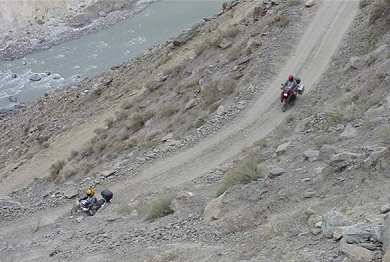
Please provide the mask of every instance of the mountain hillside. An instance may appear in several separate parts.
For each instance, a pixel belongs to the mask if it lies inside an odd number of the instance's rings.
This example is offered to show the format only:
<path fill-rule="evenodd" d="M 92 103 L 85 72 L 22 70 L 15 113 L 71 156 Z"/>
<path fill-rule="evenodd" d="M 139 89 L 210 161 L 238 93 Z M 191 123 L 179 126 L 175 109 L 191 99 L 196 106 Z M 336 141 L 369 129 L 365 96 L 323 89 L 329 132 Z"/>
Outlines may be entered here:
<path fill-rule="evenodd" d="M 92 79 L 86 79 L 79 86 L 52 93 L 27 107 L 1 116 L 0 150 L 0 190 L 8 196 L 0 196 L 0 255 L 7 261 L 286 261 L 378 262 L 390 260 L 390 200 L 388 190 L 390 183 L 389 163 L 390 119 L 390 2 L 386 0 L 366 1 L 302 1 L 298 0 L 264 1 L 247 0 L 225 3 L 220 15 L 207 19 L 176 38 L 147 51 L 144 55 Z M 99 191 L 108 188 L 114 192 L 114 200 L 93 216 L 70 215 L 70 211 L 80 190 L 95 185 Z M 306 88 L 305 92 L 287 112 L 282 112 L 279 100 L 281 84 L 290 72 L 301 77 Z"/>

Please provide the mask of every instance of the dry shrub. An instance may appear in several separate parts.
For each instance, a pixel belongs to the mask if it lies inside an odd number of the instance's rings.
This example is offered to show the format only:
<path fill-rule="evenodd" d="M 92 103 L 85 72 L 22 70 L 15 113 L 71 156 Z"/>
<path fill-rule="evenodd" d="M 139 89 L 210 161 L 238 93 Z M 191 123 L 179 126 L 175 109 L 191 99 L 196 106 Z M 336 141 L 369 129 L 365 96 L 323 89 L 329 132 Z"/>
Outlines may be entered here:
<path fill-rule="evenodd" d="M 336 109 L 333 111 L 329 112 L 326 114 L 326 118 L 330 126 L 332 126 L 343 123 L 344 121 L 344 114 L 342 110 L 340 109 Z"/>
<path fill-rule="evenodd" d="M 209 36 L 206 41 L 208 45 L 208 47 L 217 47 L 221 42 L 223 38 L 223 33 L 219 30 L 217 29 L 209 34 Z"/>
<path fill-rule="evenodd" d="M 367 130 L 368 130 L 372 131 L 371 130 L 375 129 L 375 128 L 377 125 L 378 124 L 374 121 L 369 120 L 371 119 L 364 119 L 364 121 L 362 123 L 362 127 Z"/>
<path fill-rule="evenodd" d="M 104 121 L 106 126 L 108 127 L 106 128 L 112 128 L 114 124 L 114 120 L 111 116 L 110 118 L 108 118 Z"/>
<path fill-rule="evenodd" d="M 288 0 L 287 3 L 287 5 L 291 7 L 296 6 L 301 4 L 301 0 Z"/>
<path fill-rule="evenodd" d="M 363 9 L 369 5 L 372 1 L 373 0 L 361 0 L 359 3 L 359 8 L 362 9 Z"/>
<path fill-rule="evenodd" d="M 120 129 L 116 134 L 116 140 L 123 141 L 128 139 L 130 135 L 128 128 L 124 127 Z"/>
<path fill-rule="evenodd" d="M 62 176 L 65 180 L 72 177 L 76 176 L 80 171 L 76 164 L 67 164 L 64 168 L 62 172 Z"/>
<path fill-rule="evenodd" d="M 107 141 L 103 140 L 99 140 L 98 142 L 94 144 L 93 149 L 94 152 L 99 153 L 103 152 L 107 147 Z"/>
<path fill-rule="evenodd" d="M 241 45 L 237 45 L 232 47 L 226 52 L 227 58 L 227 59 L 229 62 L 237 60 L 240 56 L 241 58 L 241 52 L 246 49 Z"/>
<path fill-rule="evenodd" d="M 50 138 L 50 136 L 46 135 L 41 135 L 37 137 L 37 140 L 38 144 L 42 145 L 43 144 L 49 140 Z"/>
<path fill-rule="evenodd" d="M 195 57 L 197 57 L 203 54 L 203 53 L 209 46 L 209 44 L 205 41 L 201 41 L 197 43 L 196 43 L 194 47 L 194 51 Z"/>
<path fill-rule="evenodd" d="M 163 193 L 156 197 L 149 205 L 147 211 L 147 218 L 153 220 L 166 216 L 173 213 L 174 212 L 170 207 L 171 203 L 173 199 L 173 195 L 168 193 Z"/>
<path fill-rule="evenodd" d="M 97 96 L 97 97 L 101 96 L 104 92 L 105 88 L 103 87 L 100 87 L 96 88 L 93 92 L 93 94 Z"/>
<path fill-rule="evenodd" d="M 85 144 L 80 151 L 80 157 L 82 158 L 86 158 L 90 156 L 94 153 L 94 145 L 91 139 L 91 141 Z"/>
<path fill-rule="evenodd" d="M 322 146 L 328 144 L 333 144 L 337 142 L 337 137 L 334 135 L 327 134 L 323 135 L 320 135 L 314 136 L 312 140 L 317 149 L 321 149 Z"/>
<path fill-rule="evenodd" d="M 289 19 L 287 15 L 279 15 L 274 18 L 276 23 L 279 27 L 286 27 L 289 23 Z"/>
<path fill-rule="evenodd" d="M 148 112 L 138 113 L 134 114 L 131 118 L 130 128 L 135 132 L 143 128 L 146 122 L 152 118 L 153 118 L 154 114 L 153 112 L 149 111 Z"/>
<path fill-rule="evenodd" d="M 236 87 L 236 82 L 232 79 L 229 78 L 222 80 L 218 82 L 217 89 L 224 95 L 229 95 L 233 93 Z"/>
<path fill-rule="evenodd" d="M 64 160 L 60 160 L 58 161 L 57 161 L 51 165 L 50 170 L 49 181 L 53 181 L 57 180 L 66 163 Z"/>
<path fill-rule="evenodd" d="M 169 104 L 162 107 L 159 113 L 159 118 L 167 118 L 177 113 L 179 110 L 176 106 L 172 104 Z"/>
<path fill-rule="evenodd" d="M 383 127 L 379 129 L 378 134 L 379 139 L 380 137 L 381 142 L 388 145 L 389 143 L 390 145 L 390 127 Z"/>
<path fill-rule="evenodd" d="M 350 104 L 346 106 L 345 105 L 344 114 L 344 119 L 342 120 L 349 122 L 353 121 L 360 118 L 362 114 L 362 113 L 359 107 L 355 104 Z"/>
<path fill-rule="evenodd" d="M 268 17 L 264 20 L 267 25 L 271 26 L 275 25 L 281 27 L 286 27 L 289 23 L 289 19 L 287 15 L 276 15 L 272 17 Z"/>
<path fill-rule="evenodd" d="M 264 176 L 264 173 L 257 160 L 255 157 L 248 157 L 242 161 L 235 167 L 229 171 L 224 177 L 222 183 L 219 188 L 217 192 L 217 196 L 221 195 L 227 190 L 233 186 L 239 184 L 246 184 L 251 182 L 259 178 Z"/>
<path fill-rule="evenodd" d="M 219 100 L 220 96 L 220 92 L 218 91 L 217 84 L 216 82 L 210 82 L 209 85 L 202 89 L 200 93 L 203 102 L 205 107 L 208 108 L 214 104 Z"/>
<path fill-rule="evenodd" d="M 155 256 L 145 261 L 146 262 L 169 262 L 177 260 L 179 257 L 178 255 L 170 252 L 165 254 Z"/>
<path fill-rule="evenodd" d="M 113 154 L 113 156 L 118 154 L 124 151 L 134 148 L 138 143 L 139 142 L 135 139 L 128 139 L 124 141 L 111 141 L 111 144 L 107 147 L 109 147 L 109 151 Z"/>
<path fill-rule="evenodd" d="M 389 5 L 390 5 L 388 0 L 387 1 L 383 0 L 377 0 L 372 7 L 369 14 L 369 24 L 371 25 L 373 24 L 379 19 L 385 15 L 385 13 L 389 7 Z"/>
<path fill-rule="evenodd" d="M 123 203 L 121 204 L 117 207 L 115 211 L 116 211 L 116 213 L 123 216 L 127 216 L 131 214 L 133 211 L 135 209 L 126 203 Z"/>
<path fill-rule="evenodd" d="M 130 114 L 130 113 L 125 110 L 121 110 L 123 111 L 119 111 L 115 112 L 115 118 L 116 122 L 120 122 L 125 120 L 129 118 Z"/>
<path fill-rule="evenodd" d="M 227 27 L 221 32 L 223 37 L 229 38 L 233 38 L 237 36 L 238 35 L 240 31 L 238 25 L 232 25 Z"/>
<path fill-rule="evenodd" d="M 42 224 L 42 217 L 40 216 L 38 217 L 37 217 L 34 223 L 33 223 L 31 227 L 32 231 L 32 233 L 36 233 L 43 227 Z"/>
<path fill-rule="evenodd" d="M 70 156 L 68 157 L 68 161 L 72 161 L 70 160 L 74 159 L 79 156 L 80 152 L 79 154 L 79 151 L 75 150 L 73 150 L 70 152 Z"/>
<path fill-rule="evenodd" d="M 128 100 L 124 102 L 123 102 L 121 106 L 122 109 L 124 110 L 128 110 L 132 108 L 133 106 L 133 102 L 129 100 Z"/>

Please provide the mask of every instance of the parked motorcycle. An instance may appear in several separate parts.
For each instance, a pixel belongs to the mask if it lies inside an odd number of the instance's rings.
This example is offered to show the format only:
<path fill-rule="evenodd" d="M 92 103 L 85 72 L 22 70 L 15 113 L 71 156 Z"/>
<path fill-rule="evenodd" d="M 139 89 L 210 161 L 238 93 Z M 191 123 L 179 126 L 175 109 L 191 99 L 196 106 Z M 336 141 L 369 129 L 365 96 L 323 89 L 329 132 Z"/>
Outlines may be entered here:
<path fill-rule="evenodd" d="M 102 208 L 113 199 L 113 193 L 109 190 L 103 190 L 101 193 L 102 199 L 99 199 L 99 200 L 95 197 L 80 197 L 77 201 L 76 205 L 72 208 L 71 213 L 71 215 L 82 214 L 84 214 L 90 216 L 94 216 L 98 210 Z"/>
<path fill-rule="evenodd" d="M 295 88 L 291 86 L 283 84 L 280 86 L 282 86 L 281 99 L 282 107 L 282 111 L 285 112 L 288 108 L 290 106 L 294 105 L 297 98 L 297 94 L 302 95 L 304 91 L 304 86 L 300 79 L 296 79 L 297 85 L 297 87 Z"/>

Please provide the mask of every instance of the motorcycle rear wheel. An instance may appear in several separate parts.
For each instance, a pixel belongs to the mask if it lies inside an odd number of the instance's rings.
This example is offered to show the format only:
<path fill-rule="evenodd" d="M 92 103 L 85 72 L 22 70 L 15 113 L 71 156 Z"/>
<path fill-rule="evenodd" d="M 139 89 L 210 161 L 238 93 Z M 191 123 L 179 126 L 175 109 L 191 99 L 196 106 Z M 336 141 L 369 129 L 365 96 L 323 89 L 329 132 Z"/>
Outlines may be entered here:
<path fill-rule="evenodd" d="M 283 103 L 282 106 L 282 112 L 286 112 L 288 106 L 287 103 Z"/>

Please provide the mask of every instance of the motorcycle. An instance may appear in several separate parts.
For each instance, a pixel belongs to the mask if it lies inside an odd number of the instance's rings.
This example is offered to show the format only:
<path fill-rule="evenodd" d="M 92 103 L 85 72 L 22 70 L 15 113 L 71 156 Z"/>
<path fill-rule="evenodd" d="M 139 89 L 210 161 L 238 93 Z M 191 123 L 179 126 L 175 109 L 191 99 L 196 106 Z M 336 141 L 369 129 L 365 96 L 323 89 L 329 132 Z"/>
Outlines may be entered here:
<path fill-rule="evenodd" d="M 284 112 L 287 110 L 290 105 L 294 105 L 297 98 L 297 94 L 302 95 L 304 91 L 304 86 L 299 78 L 295 81 L 297 82 L 297 86 L 296 88 L 292 88 L 294 87 L 283 84 L 281 84 L 282 88 L 281 96 L 282 110 Z"/>
<path fill-rule="evenodd" d="M 79 214 L 84 214 L 88 216 L 94 216 L 98 210 L 102 208 L 108 203 L 110 203 L 113 197 L 113 193 L 111 191 L 107 190 L 103 190 L 101 193 L 102 199 L 99 199 L 99 200 L 95 197 L 88 198 L 83 196 L 78 199 L 76 205 L 72 208 L 71 213 L 72 216 Z"/>

